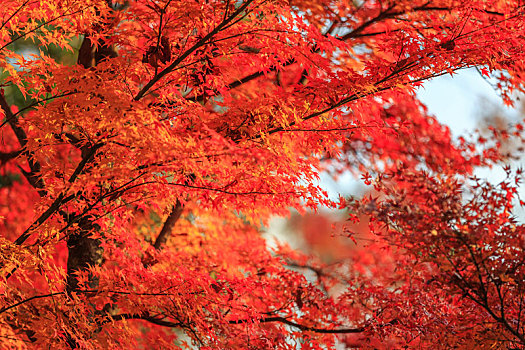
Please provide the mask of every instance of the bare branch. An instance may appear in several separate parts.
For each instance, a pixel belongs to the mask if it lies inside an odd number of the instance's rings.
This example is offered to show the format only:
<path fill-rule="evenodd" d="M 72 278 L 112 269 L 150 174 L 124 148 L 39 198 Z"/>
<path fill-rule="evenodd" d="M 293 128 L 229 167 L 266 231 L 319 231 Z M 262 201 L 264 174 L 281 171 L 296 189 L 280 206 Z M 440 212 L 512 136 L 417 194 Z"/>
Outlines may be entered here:
<path fill-rule="evenodd" d="M 16 158 L 22 151 L 20 150 L 16 151 L 8 152 L 0 152 L 0 165 L 7 162 L 12 159 Z"/>
<path fill-rule="evenodd" d="M 20 168 L 22 173 L 26 178 L 33 188 L 37 190 L 40 196 L 44 196 L 46 193 L 44 183 L 40 175 L 41 171 L 41 165 L 35 159 L 33 153 L 26 150 L 20 153 L 26 156 L 30 169 L 29 173 Z M 26 145 L 28 141 L 26 132 L 19 125 L 17 116 L 13 114 L 9 105 L 6 100 L 4 95 L 0 92 L 0 106 L 4 111 L 7 122 L 10 126 L 23 149 Z"/>
<path fill-rule="evenodd" d="M 162 228 L 153 246 L 158 250 L 161 250 L 163 245 L 165 244 L 175 224 L 180 217 L 183 210 L 183 206 L 179 200 L 177 200 L 176 205 L 172 207 L 171 211 L 164 223 Z"/>
<path fill-rule="evenodd" d="M 286 318 L 277 316 L 275 317 L 269 317 L 261 319 L 247 319 L 231 321 L 227 323 L 234 325 L 249 323 L 281 323 L 300 329 L 301 331 L 305 331 L 323 334 L 342 334 L 361 333 L 365 331 L 366 327 L 334 329 L 324 328 L 319 328 L 307 326 L 289 320 Z M 172 322 L 159 318 L 153 317 L 148 314 L 121 314 L 119 315 L 111 316 L 111 318 L 103 323 L 108 323 L 112 321 L 127 320 L 138 319 L 147 321 L 159 325 L 167 327 L 176 328 L 183 326 L 180 322 Z"/>

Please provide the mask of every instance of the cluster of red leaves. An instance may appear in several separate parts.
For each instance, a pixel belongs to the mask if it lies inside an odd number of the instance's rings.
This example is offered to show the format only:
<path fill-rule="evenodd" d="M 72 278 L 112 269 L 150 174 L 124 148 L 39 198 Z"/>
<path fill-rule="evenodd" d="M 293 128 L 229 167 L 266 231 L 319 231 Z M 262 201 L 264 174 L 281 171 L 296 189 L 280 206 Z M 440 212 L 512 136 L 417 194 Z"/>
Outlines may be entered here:
<path fill-rule="evenodd" d="M 492 348 L 519 348 L 523 343 L 525 329 L 521 320 L 523 316 L 523 291 L 525 287 L 523 277 L 525 262 L 522 252 L 525 237 L 523 225 L 518 223 L 512 214 L 521 178 L 521 170 L 514 173 L 507 169 L 507 178 L 498 184 L 492 184 L 477 178 L 468 178 L 424 172 L 408 172 L 404 169 L 381 177 L 374 185 L 375 189 L 383 194 L 382 198 L 368 197 L 352 205 L 357 211 L 369 215 L 372 229 L 379 233 L 379 240 L 404 258 L 394 263 L 401 279 L 395 282 L 395 287 L 381 289 L 380 294 L 387 290 L 393 294 L 385 299 L 406 303 L 403 312 L 407 314 L 407 318 L 399 318 L 395 303 L 380 306 L 382 314 L 397 318 L 392 328 L 412 343 L 416 339 L 424 344 L 443 344 L 447 347 L 453 344 L 463 347 Z M 370 300 L 385 300 L 384 296 L 376 297 Z"/>

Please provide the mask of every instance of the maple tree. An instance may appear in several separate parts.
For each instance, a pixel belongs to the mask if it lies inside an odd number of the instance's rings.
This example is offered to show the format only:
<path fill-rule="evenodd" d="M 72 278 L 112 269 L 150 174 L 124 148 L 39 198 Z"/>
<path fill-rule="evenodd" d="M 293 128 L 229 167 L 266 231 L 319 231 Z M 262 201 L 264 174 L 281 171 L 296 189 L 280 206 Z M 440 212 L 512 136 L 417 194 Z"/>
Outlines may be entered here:
<path fill-rule="evenodd" d="M 521 1 L 385 0 L 302 0 L 111 1 L 101 0 L 4 0 L 0 17 L 0 64 L 2 71 L 0 142 L 0 333 L 2 348 L 104 349 L 111 348 L 332 348 L 337 346 L 375 348 L 524 348 L 525 228 L 513 215 L 521 173 L 507 168 L 507 179 L 495 185 L 472 176 L 475 167 L 504 165 L 513 155 L 500 149 L 505 140 L 523 141 L 521 123 L 509 129 L 494 128 L 490 138 L 452 140 L 449 130 L 432 117 L 414 93 L 425 80 L 472 66 L 494 79 L 504 101 L 511 105 L 514 91 L 523 91 L 525 64 L 525 9 Z M 369 242 L 329 263 L 279 244 L 270 249 L 261 234 L 271 215 L 287 215 L 291 207 L 301 212 L 321 206 L 346 210 L 349 223 L 366 218 L 372 229 Z M 376 194 L 333 201 L 317 183 L 321 171 L 336 176 L 347 170 L 360 173 Z M 356 238 L 350 225 L 343 231 L 349 242 Z M 30 43 L 39 49 L 35 55 L 23 48 Z"/>

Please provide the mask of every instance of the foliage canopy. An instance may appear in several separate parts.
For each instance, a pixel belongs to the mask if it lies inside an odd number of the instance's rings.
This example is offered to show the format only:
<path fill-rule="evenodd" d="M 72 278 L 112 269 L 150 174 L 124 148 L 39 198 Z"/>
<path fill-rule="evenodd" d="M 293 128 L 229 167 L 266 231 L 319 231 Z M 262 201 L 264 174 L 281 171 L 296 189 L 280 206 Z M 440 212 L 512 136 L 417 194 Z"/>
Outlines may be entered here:
<path fill-rule="evenodd" d="M 425 80 L 472 66 L 495 81 L 504 101 L 511 105 L 514 91 L 522 91 L 525 77 L 525 7 L 521 1 L 451 0 L 207 0 L 185 1 L 161 0 L 3 0 L 0 16 L 0 65 L 2 72 L 0 143 L 0 340 L 3 348 L 103 349 L 118 348 L 268 348 L 320 349 L 339 346 L 373 348 L 524 348 L 525 229 L 512 215 L 521 173 L 507 170 L 507 179 L 496 186 L 471 176 L 476 167 L 501 165 L 517 154 L 504 145 L 522 142 L 522 125 L 493 130 L 489 138 L 454 141 L 448 130 L 429 114 L 414 92 Z M 348 210 L 348 222 L 368 219 L 373 232 L 371 241 L 339 261 L 330 264 L 281 244 L 269 250 L 260 230 L 272 215 L 286 215 L 292 207 L 301 212 L 321 206 Z M 322 170 L 334 176 L 346 171 L 359 172 L 376 193 L 360 199 L 331 200 L 316 183 Z M 29 43 L 37 44 L 38 51 L 31 55 Z"/>

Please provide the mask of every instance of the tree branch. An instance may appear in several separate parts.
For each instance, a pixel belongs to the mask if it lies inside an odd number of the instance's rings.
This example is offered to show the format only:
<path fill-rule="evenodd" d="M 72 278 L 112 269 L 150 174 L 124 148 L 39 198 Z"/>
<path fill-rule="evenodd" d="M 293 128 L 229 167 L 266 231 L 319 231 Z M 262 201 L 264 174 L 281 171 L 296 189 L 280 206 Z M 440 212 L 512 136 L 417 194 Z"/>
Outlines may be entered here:
<path fill-rule="evenodd" d="M 61 205 L 69 201 L 75 197 L 75 195 L 66 196 L 66 191 L 60 193 L 47 210 L 38 217 L 29 228 L 26 229 L 17 239 L 14 243 L 18 245 L 22 244 L 29 238 L 31 231 L 38 227 L 43 223 L 51 216 L 58 211 Z M 83 157 L 81 162 L 79 163 L 71 176 L 68 181 L 72 184 L 80 174 L 82 174 L 87 163 L 95 156 L 96 152 L 104 144 L 99 144 L 90 148 L 90 151 Z"/>
<path fill-rule="evenodd" d="M 323 334 L 342 334 L 361 333 L 365 331 L 366 327 L 334 329 L 325 328 L 321 328 L 306 326 L 289 320 L 283 317 L 275 316 L 277 317 L 269 317 L 261 319 L 247 319 L 231 321 L 227 323 L 234 325 L 249 323 L 281 323 L 300 329 L 301 331 L 305 331 Z M 159 325 L 172 328 L 177 328 L 183 326 L 183 324 L 179 322 L 173 322 L 162 319 L 149 316 L 149 314 L 122 314 L 118 315 L 112 316 L 108 320 L 103 322 L 102 324 L 111 322 L 112 321 L 140 319 Z"/>
<path fill-rule="evenodd" d="M 185 59 L 192 53 L 200 47 L 206 44 L 212 37 L 218 33 L 229 23 L 233 20 L 247 8 L 254 0 L 246 0 L 240 7 L 227 18 L 221 22 L 221 23 L 205 36 L 199 40 L 192 46 L 181 55 L 172 63 L 167 67 L 153 77 L 139 92 L 135 97 L 134 100 L 138 101 L 146 94 L 151 87 L 166 75 L 172 71 Z"/>
<path fill-rule="evenodd" d="M 41 165 L 34 158 L 34 153 L 25 150 L 19 154 L 24 154 L 27 158 L 28 163 L 30 168 L 30 172 L 26 172 L 22 168 L 21 171 L 33 188 L 37 190 L 40 196 L 44 196 L 46 193 L 44 183 L 40 175 L 41 171 Z M 0 106 L 4 112 L 8 123 L 13 131 L 23 150 L 28 142 L 26 133 L 19 125 L 17 116 L 13 114 L 6 100 L 2 90 L 0 94 Z"/>
<path fill-rule="evenodd" d="M 161 250 L 163 245 L 165 244 L 175 224 L 180 217 L 183 210 L 183 206 L 179 200 L 177 200 L 176 205 L 172 207 L 171 211 L 164 223 L 162 228 L 153 246 L 156 250 Z"/>
<path fill-rule="evenodd" d="M 0 165 L 7 162 L 12 159 L 16 158 L 17 156 L 21 154 L 22 151 L 20 150 L 16 151 L 6 152 L 0 152 Z"/>
<path fill-rule="evenodd" d="M 269 323 L 273 322 L 282 323 L 299 329 L 303 331 L 308 331 L 316 333 L 329 334 L 338 334 L 361 333 L 366 330 L 365 327 L 353 328 L 333 329 L 312 327 L 303 325 L 289 320 L 283 317 L 276 316 L 274 317 L 269 317 L 258 320 L 256 322 L 265 323 Z M 235 321 L 229 321 L 230 324 L 241 324 L 253 321 L 251 320 L 239 320 Z"/>
<path fill-rule="evenodd" d="M 0 314 L 17 307 L 23 304 L 31 301 L 37 299 L 50 297 L 52 296 L 64 294 L 64 292 L 54 292 L 56 293 L 51 293 L 43 295 L 35 295 L 37 296 L 30 297 L 14 304 L 7 306 L 4 307 L 0 309 Z"/>
<path fill-rule="evenodd" d="M 148 314 L 121 314 L 119 315 L 111 316 L 110 319 L 101 323 L 102 324 L 108 323 L 112 321 L 126 320 L 130 320 L 137 319 L 144 320 L 154 324 L 166 327 L 174 328 L 178 328 L 184 325 L 179 322 L 175 322 L 167 321 L 161 318 L 157 318 L 153 317 Z"/>

